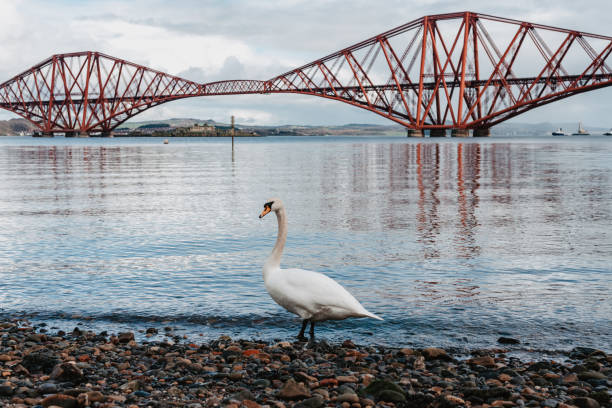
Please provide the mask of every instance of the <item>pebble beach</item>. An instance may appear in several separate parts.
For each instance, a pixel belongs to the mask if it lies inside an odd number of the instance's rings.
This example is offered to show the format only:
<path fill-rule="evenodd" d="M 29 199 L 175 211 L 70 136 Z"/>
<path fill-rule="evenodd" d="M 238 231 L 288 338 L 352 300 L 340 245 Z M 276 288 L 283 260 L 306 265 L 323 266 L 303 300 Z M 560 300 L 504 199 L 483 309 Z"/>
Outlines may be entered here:
<path fill-rule="evenodd" d="M 226 336 L 201 344 L 168 335 L 166 340 L 146 341 L 158 330 L 152 328 L 137 342 L 133 332 L 115 333 L 96 333 L 75 328 L 72 332 L 46 330 L 46 324 L 33 325 L 22 319 L 0 321 L 0 407 L 153 407 L 304 408 L 337 407 L 347 408 L 384 407 L 509 407 L 587 408 L 611 407 L 612 355 L 593 348 L 577 347 L 552 359 L 539 354 L 537 359 L 513 357 L 504 346 L 519 341 L 511 338 L 499 338 L 500 348 L 474 351 L 467 355 L 432 347 L 423 349 L 382 347 L 374 345 L 356 345 L 350 339 L 334 345 L 319 339 L 314 345 L 291 341 L 264 342 L 232 339 Z"/>

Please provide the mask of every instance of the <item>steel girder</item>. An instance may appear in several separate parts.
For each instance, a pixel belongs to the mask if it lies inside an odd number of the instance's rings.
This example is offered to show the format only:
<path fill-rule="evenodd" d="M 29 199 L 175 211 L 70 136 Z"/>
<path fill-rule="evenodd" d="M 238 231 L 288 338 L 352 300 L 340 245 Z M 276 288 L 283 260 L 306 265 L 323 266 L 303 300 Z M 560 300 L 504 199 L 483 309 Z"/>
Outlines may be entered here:
<path fill-rule="evenodd" d="M 268 93 L 295 93 L 312 95 L 340 101 L 371 111 L 412 129 L 459 128 L 487 128 L 536 107 L 583 92 L 612 85 L 612 70 L 607 62 L 612 50 L 612 37 L 586 33 L 469 12 L 463 12 L 423 17 L 265 81 L 247 80 L 222 81 L 200 84 L 95 52 L 86 52 L 56 55 L 0 85 L 0 107 L 10 110 L 33 122 L 43 131 L 109 131 L 145 109 L 176 99 L 199 96 Z"/>

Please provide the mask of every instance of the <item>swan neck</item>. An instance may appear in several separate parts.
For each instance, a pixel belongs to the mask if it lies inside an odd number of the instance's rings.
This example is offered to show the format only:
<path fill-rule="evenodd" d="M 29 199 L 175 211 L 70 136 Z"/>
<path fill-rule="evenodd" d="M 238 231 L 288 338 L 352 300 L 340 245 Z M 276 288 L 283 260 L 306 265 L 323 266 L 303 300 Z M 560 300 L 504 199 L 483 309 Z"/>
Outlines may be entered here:
<path fill-rule="evenodd" d="M 286 241 L 287 235 L 287 223 L 286 216 L 284 208 L 282 208 L 276 213 L 278 224 L 278 234 L 276 242 L 274 247 L 266 263 L 267 269 L 278 269 L 280 266 L 280 262 Z"/>

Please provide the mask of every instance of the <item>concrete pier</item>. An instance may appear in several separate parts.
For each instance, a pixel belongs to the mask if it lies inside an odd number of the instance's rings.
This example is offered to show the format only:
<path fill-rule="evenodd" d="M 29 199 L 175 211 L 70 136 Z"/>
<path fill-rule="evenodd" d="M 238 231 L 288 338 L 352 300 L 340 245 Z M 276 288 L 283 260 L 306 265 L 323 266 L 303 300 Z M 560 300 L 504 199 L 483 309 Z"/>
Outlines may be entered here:
<path fill-rule="evenodd" d="M 489 137 L 491 136 L 491 132 L 490 128 L 477 128 L 473 130 L 473 137 Z"/>
<path fill-rule="evenodd" d="M 446 129 L 430 129 L 429 137 L 446 137 Z"/>
<path fill-rule="evenodd" d="M 422 129 L 407 129 L 407 137 L 423 137 L 424 135 L 424 133 Z"/>
<path fill-rule="evenodd" d="M 453 137 L 461 137 L 466 138 L 464 137 L 469 137 L 469 129 L 468 129 L 457 128 L 452 130 L 451 135 Z"/>
<path fill-rule="evenodd" d="M 64 132 L 66 138 L 67 137 L 86 137 L 87 136 L 85 133 L 85 136 L 79 131 L 75 131 L 77 130 L 73 131 L 68 131 Z"/>

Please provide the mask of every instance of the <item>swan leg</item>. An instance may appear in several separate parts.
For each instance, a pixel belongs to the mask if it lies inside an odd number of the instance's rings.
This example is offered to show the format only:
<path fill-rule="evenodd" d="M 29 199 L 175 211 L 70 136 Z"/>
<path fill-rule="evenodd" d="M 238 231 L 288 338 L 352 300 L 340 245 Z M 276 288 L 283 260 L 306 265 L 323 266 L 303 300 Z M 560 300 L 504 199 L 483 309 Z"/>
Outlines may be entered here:
<path fill-rule="evenodd" d="M 299 341 L 307 341 L 307 339 L 304 335 L 305 330 L 309 320 L 305 319 L 302 322 L 301 330 L 300 331 L 297 337 Z M 312 323 L 311 324 L 312 326 Z"/>

